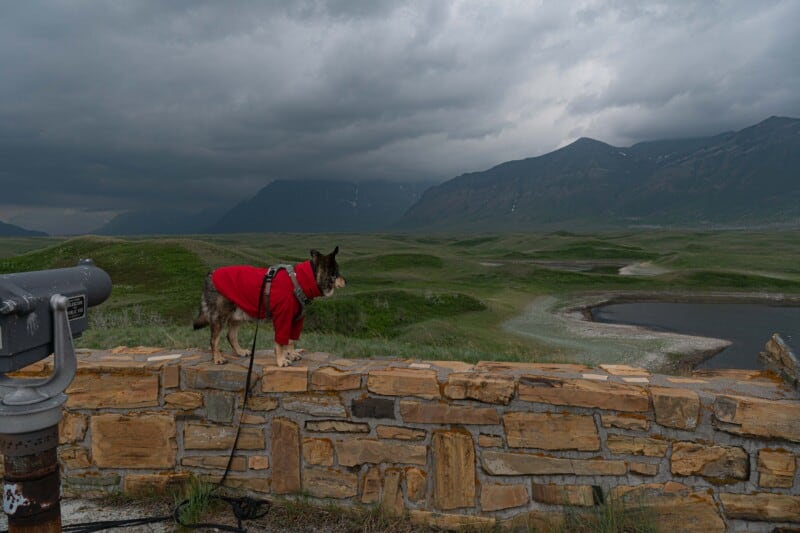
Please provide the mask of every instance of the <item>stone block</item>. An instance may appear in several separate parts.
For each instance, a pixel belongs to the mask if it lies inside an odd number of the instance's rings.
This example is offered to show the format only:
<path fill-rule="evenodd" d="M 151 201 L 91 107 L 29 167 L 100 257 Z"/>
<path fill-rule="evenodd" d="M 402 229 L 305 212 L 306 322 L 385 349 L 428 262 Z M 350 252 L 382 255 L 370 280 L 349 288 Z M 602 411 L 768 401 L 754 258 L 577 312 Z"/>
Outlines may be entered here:
<path fill-rule="evenodd" d="M 749 455 L 745 450 L 739 447 L 721 446 L 707 446 L 691 442 L 676 442 L 673 446 L 673 451 L 671 459 L 671 472 L 676 475 L 685 476 L 697 475 L 710 479 L 717 483 L 735 483 L 741 480 L 747 480 L 749 476 Z"/>
<path fill-rule="evenodd" d="M 501 436 L 485 434 L 480 434 L 478 439 L 478 443 L 481 448 L 503 447 L 503 439 Z"/>
<path fill-rule="evenodd" d="M 414 502 L 420 502 L 426 499 L 427 493 L 427 473 L 422 469 L 415 467 L 407 467 L 404 472 L 406 483 L 407 493 L 408 499 Z"/>
<path fill-rule="evenodd" d="M 189 482 L 191 475 L 187 472 L 170 472 L 168 473 L 147 474 L 127 473 L 123 481 L 123 492 L 128 495 L 139 496 L 151 496 L 157 494 L 165 494 L 169 492 L 179 493 Z"/>
<path fill-rule="evenodd" d="M 430 403 L 408 400 L 400 400 L 400 412 L 402 420 L 406 423 L 447 424 L 461 424 L 492 425 L 501 423 L 496 408 L 491 407 L 479 407 L 456 405 L 452 405 L 448 403 Z"/>
<path fill-rule="evenodd" d="M 692 430 L 696 428 L 698 421 L 700 409 L 700 400 L 698 394 L 692 390 L 657 387 L 650 388 L 657 423 L 663 426 L 687 430 Z"/>
<path fill-rule="evenodd" d="M 508 446 L 514 448 L 534 448 L 550 450 L 568 450 L 591 451 L 600 450 L 600 438 L 593 417 L 589 415 L 579 415 L 568 413 L 548 413 L 508 412 L 502 417 Z"/>
<path fill-rule="evenodd" d="M 263 369 L 261 390 L 266 393 L 273 392 L 304 392 L 308 390 L 308 368 L 303 366 L 276 367 L 272 366 L 264 366 Z"/>
<path fill-rule="evenodd" d="M 530 500 L 530 496 L 526 487 L 520 484 L 512 484 L 514 485 L 490 483 L 482 485 L 481 489 L 480 504 L 482 512 L 487 512 L 500 510 L 523 506 L 528 504 Z"/>
<path fill-rule="evenodd" d="M 467 373 L 453 373 L 449 375 L 448 380 L 444 387 L 444 395 L 448 398 L 457 400 L 472 399 L 486 403 L 501 404 L 507 405 L 514 396 L 516 385 L 513 377 L 508 375 L 487 373 L 465 372 Z"/>
<path fill-rule="evenodd" d="M 361 373 L 342 371 L 332 367 L 323 367 L 314 371 L 311 376 L 311 386 L 312 390 L 330 391 L 335 391 L 359 389 L 361 386 Z"/>
<path fill-rule="evenodd" d="M 183 365 L 184 384 L 187 388 L 194 389 L 209 389 L 222 390 L 232 392 L 239 392 L 244 390 L 247 376 L 247 369 L 236 364 L 218 365 L 208 362 L 193 366 Z M 251 376 L 252 383 L 255 383 L 257 376 Z"/>
<path fill-rule="evenodd" d="M 395 419 L 395 401 L 390 399 L 367 397 L 359 399 L 353 399 L 351 403 L 351 410 L 352 416 L 359 418 Z"/>
<path fill-rule="evenodd" d="M 223 455 L 211 456 L 205 455 L 191 456 L 186 456 L 181 459 L 181 465 L 186 467 L 206 469 L 225 469 L 229 460 L 229 455 Z M 231 471 L 246 471 L 246 458 L 241 456 L 235 456 L 231 463 Z"/>
<path fill-rule="evenodd" d="M 285 410 L 295 412 L 307 414 L 318 417 L 344 417 L 347 415 L 345 407 L 338 395 L 329 394 L 296 394 L 283 396 L 282 403 Z"/>
<path fill-rule="evenodd" d="M 165 395 L 164 399 L 166 408 L 185 410 L 193 410 L 203 406 L 203 398 L 201 394 L 197 392 L 185 391 L 187 392 L 176 392 Z"/>
<path fill-rule="evenodd" d="M 792 488 L 797 466 L 796 455 L 789 451 L 781 449 L 761 449 L 758 453 L 758 459 L 757 463 L 759 474 L 759 485 L 763 487 L 778 488 Z"/>
<path fill-rule="evenodd" d="M 63 445 L 58 447 L 58 456 L 60 462 L 66 470 L 77 470 L 89 468 L 91 467 L 92 463 L 88 450 L 80 446 L 65 446 Z M 0 476 L 3 472 L 2 463 L 2 457 L 0 457 Z"/>
<path fill-rule="evenodd" d="M 82 472 L 83 473 L 69 474 L 62 476 L 62 497 L 89 498 L 100 497 L 120 491 L 121 487 L 120 483 L 121 479 L 119 474 L 114 473 Z"/>
<path fill-rule="evenodd" d="M 180 383 L 180 373 L 181 365 L 166 365 L 162 370 L 162 387 L 165 389 L 171 388 L 175 388 L 179 387 Z"/>
<path fill-rule="evenodd" d="M 258 415 L 253 415 L 245 413 L 241 415 L 241 423 L 247 425 L 262 425 L 266 423 L 267 419 L 266 417 Z"/>
<path fill-rule="evenodd" d="M 247 474 L 243 475 L 228 475 L 225 481 L 224 486 L 229 488 L 267 494 L 271 491 L 271 480 L 267 478 L 257 476 L 253 477 Z M 200 477 L 205 482 L 216 484 L 221 480 L 221 475 L 205 475 Z"/>
<path fill-rule="evenodd" d="M 425 465 L 427 461 L 427 448 L 423 445 L 411 445 L 407 443 L 358 437 L 339 440 L 334 443 L 339 466 L 354 466 L 364 464 L 378 464 L 383 463 L 398 464 L 412 464 Z"/>
<path fill-rule="evenodd" d="M 250 470 L 264 470 L 269 469 L 270 462 L 268 456 L 255 455 L 257 456 L 249 456 L 247 459 L 247 468 Z"/>
<path fill-rule="evenodd" d="M 483 451 L 482 456 L 482 466 L 485 472 L 492 475 L 563 475 L 596 476 L 608 475 L 613 476 L 621 476 L 627 473 L 625 461 L 594 459 L 573 459 L 543 456 L 536 454 L 492 451 Z"/>
<path fill-rule="evenodd" d="M 464 431 L 450 431 L 442 430 L 433 432 L 432 443 L 433 490 L 434 507 L 444 510 L 475 506 L 476 474 L 476 453 L 471 435 Z"/>
<path fill-rule="evenodd" d="M 610 452 L 616 454 L 647 456 L 648 457 L 665 457 L 669 445 L 668 441 L 662 439 L 656 438 L 621 435 L 612 434 L 607 436 L 606 440 L 606 444 Z"/>
<path fill-rule="evenodd" d="M 234 443 L 237 427 L 196 423 L 187 423 L 184 427 L 184 448 L 188 450 L 230 450 Z M 241 427 L 237 449 L 242 450 L 263 450 L 265 446 L 265 438 L 262 428 L 248 427 Z"/>
<path fill-rule="evenodd" d="M 424 430 L 420 430 L 395 426 L 377 426 L 376 431 L 378 437 L 384 439 L 411 440 L 423 440 L 427 434 Z"/>
<path fill-rule="evenodd" d="M 650 399 L 646 389 L 640 386 L 616 383 L 576 379 L 548 378 L 541 377 L 525 376 L 519 379 L 519 398 L 525 401 L 571 406 L 585 407 L 630 412 L 645 412 L 649 410 Z"/>
<path fill-rule="evenodd" d="M 205 395 L 206 418 L 211 422 L 224 423 L 230 423 L 233 421 L 234 407 L 235 402 L 233 397 L 224 393 L 216 392 L 210 392 Z"/>
<path fill-rule="evenodd" d="M 604 428 L 616 428 L 632 430 L 646 431 L 649 427 L 649 421 L 644 415 L 632 413 L 606 414 L 604 412 L 601 416 L 601 423 Z"/>
<path fill-rule="evenodd" d="M 727 396 L 718 396 L 714 405 L 714 414 L 716 423 L 719 429 L 733 434 L 782 439 L 794 442 L 800 442 L 800 426 L 797 422 L 800 418 L 800 401 L 774 401 L 747 397 Z"/>
<path fill-rule="evenodd" d="M 66 391 L 67 395 L 66 407 L 72 409 L 131 408 L 154 407 L 159 405 L 159 374 L 135 373 L 106 373 L 79 371 Z"/>
<path fill-rule="evenodd" d="M 318 468 L 310 467 L 303 470 L 303 489 L 314 497 L 342 499 L 355 497 L 357 495 L 358 481 L 358 476 L 354 473 L 328 468 Z"/>
<path fill-rule="evenodd" d="M 272 452 L 273 490 L 274 494 L 287 494 L 296 493 L 301 490 L 301 461 L 300 430 L 298 425 L 294 421 L 283 418 L 275 418 L 272 422 L 272 435 L 271 448 Z"/>
<path fill-rule="evenodd" d="M 369 504 L 378 502 L 380 500 L 381 484 L 382 481 L 379 467 L 370 467 L 364 475 L 361 486 L 361 495 L 360 499 L 361 503 Z"/>
<path fill-rule="evenodd" d="M 267 396 L 263 397 L 257 396 L 252 396 L 248 398 L 247 404 L 247 408 L 254 411 L 265 412 L 277 409 L 279 405 L 279 402 L 277 398 Z"/>
<path fill-rule="evenodd" d="M 725 523 L 719 513 L 712 494 L 707 490 L 694 491 L 679 483 L 670 482 L 663 484 L 648 484 L 633 486 L 617 486 L 610 491 L 609 497 L 636 510 L 640 509 L 655 521 L 657 531 L 670 531 L 693 533 L 722 533 L 726 531 Z"/>
<path fill-rule="evenodd" d="M 395 468 L 390 468 L 385 471 L 383 485 L 380 502 L 380 506 L 382 511 L 390 515 L 398 516 L 402 515 L 405 509 L 402 493 L 401 485 L 402 477 L 402 470 Z"/>
<path fill-rule="evenodd" d="M 72 444 L 84 440 L 88 426 L 86 416 L 76 413 L 68 412 L 64 412 L 59 423 L 59 444 Z"/>
<path fill-rule="evenodd" d="M 177 455 L 176 426 L 173 416 L 154 414 L 146 414 L 135 416 L 116 414 L 103 414 L 90 417 L 92 457 L 95 464 L 101 468 L 113 468 L 162 469 L 175 468 Z"/>
<path fill-rule="evenodd" d="M 640 475 L 645 476 L 656 476 L 659 471 L 659 464 L 637 462 L 629 462 L 629 469 L 631 473 Z"/>
<path fill-rule="evenodd" d="M 781 522 L 800 523 L 800 496 L 796 495 L 765 493 L 749 494 L 739 494 L 721 493 L 720 498 L 726 516 L 730 519 L 772 522 Z"/>
<path fill-rule="evenodd" d="M 369 425 L 365 423 L 357 423 L 340 420 L 310 420 L 305 422 L 305 430 L 311 432 L 321 432 L 326 433 L 330 432 L 353 433 L 369 433 L 370 429 Z"/>
<path fill-rule="evenodd" d="M 332 466 L 334 456 L 333 452 L 334 450 L 332 442 L 328 439 L 314 438 L 304 438 L 302 448 L 303 457 L 306 464 L 325 466 Z"/>
<path fill-rule="evenodd" d="M 435 369 L 429 370 L 402 368 L 391 368 L 382 370 L 371 370 L 368 375 L 368 389 L 371 393 L 387 396 L 415 396 L 430 400 L 441 397 Z"/>
<path fill-rule="evenodd" d="M 533 483 L 532 488 L 532 497 L 535 501 L 547 504 L 556 505 L 588 506 L 592 506 L 599 502 L 600 498 L 594 488 L 590 485 L 570 485 Z"/>
<path fill-rule="evenodd" d="M 445 514 L 419 510 L 409 510 L 410 519 L 413 524 L 430 526 L 437 530 L 460 531 L 492 531 L 497 522 L 494 518 L 477 516 L 464 514 Z"/>

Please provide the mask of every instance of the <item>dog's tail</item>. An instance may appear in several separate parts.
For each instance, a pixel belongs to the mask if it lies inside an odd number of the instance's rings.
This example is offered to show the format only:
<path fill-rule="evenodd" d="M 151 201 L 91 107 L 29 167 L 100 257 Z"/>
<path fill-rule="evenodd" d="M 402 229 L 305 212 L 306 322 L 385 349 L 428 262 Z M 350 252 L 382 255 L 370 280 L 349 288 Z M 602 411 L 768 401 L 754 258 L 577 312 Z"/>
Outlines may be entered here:
<path fill-rule="evenodd" d="M 209 321 L 207 315 L 201 310 L 200 312 L 193 322 L 193 329 L 195 330 L 200 329 L 209 325 Z"/>
<path fill-rule="evenodd" d="M 193 320 L 193 329 L 196 330 L 208 326 L 210 323 L 208 315 L 206 302 L 207 294 L 210 290 L 214 290 L 213 284 L 211 280 L 211 273 L 209 272 L 204 282 L 205 288 L 203 293 L 201 296 L 200 306 L 197 317 Z"/>

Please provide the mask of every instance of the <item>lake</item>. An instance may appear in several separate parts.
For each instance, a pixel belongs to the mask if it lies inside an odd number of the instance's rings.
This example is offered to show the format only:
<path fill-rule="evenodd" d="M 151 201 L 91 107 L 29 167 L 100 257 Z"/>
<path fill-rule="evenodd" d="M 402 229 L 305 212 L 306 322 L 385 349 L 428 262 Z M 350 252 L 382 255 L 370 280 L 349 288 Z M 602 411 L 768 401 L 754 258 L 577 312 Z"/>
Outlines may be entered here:
<path fill-rule="evenodd" d="M 658 302 L 638 302 L 613 304 L 592 308 L 593 319 L 598 322 L 635 325 L 661 331 L 725 339 L 733 342 L 730 346 L 701 364 L 697 368 L 722 368 L 755 369 L 762 368 L 758 356 L 773 333 L 778 333 L 797 355 L 800 342 L 800 307 L 771 306 L 764 304 L 679 303 Z"/>

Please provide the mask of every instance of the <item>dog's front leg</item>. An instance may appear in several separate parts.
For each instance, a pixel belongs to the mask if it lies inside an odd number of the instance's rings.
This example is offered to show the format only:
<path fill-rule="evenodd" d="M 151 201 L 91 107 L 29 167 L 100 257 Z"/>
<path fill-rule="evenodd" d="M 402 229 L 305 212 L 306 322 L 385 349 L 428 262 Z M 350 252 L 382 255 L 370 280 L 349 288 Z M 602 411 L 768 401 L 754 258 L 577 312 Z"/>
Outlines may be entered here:
<path fill-rule="evenodd" d="M 289 366 L 289 363 L 287 346 L 276 343 L 274 345 L 274 350 L 276 358 L 276 363 L 278 367 L 284 367 Z"/>
<path fill-rule="evenodd" d="M 301 351 L 295 347 L 295 341 L 290 339 L 288 346 L 288 359 L 292 361 L 296 361 L 301 359 Z"/>

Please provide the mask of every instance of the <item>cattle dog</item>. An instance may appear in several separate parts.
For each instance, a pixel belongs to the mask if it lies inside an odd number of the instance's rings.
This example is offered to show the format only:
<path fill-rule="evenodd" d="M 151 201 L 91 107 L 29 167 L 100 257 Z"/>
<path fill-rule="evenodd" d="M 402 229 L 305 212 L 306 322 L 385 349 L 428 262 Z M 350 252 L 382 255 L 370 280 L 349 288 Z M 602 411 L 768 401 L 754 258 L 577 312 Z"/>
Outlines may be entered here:
<path fill-rule="evenodd" d="M 210 344 L 215 364 L 225 364 L 226 360 L 219 348 L 219 338 L 224 327 L 228 327 L 227 338 L 236 355 L 243 357 L 249 355 L 249 351 L 242 348 L 238 341 L 238 332 L 241 324 L 246 321 L 270 317 L 274 327 L 274 349 L 277 365 L 283 367 L 301 358 L 295 346 L 303 326 L 305 304 L 314 298 L 331 296 L 336 288 L 345 287 L 345 280 L 340 274 L 336 258 L 338 246 L 329 255 L 323 255 L 315 249 L 310 251 L 311 259 L 292 266 L 297 286 L 286 269 L 279 269 L 270 283 L 268 301 L 259 299 L 264 277 L 269 269 L 251 266 L 236 266 L 220 267 L 207 275 L 201 298 L 200 310 L 193 324 L 195 330 L 210 325 L 211 333 Z M 295 288 L 302 289 L 302 293 L 296 293 Z"/>

